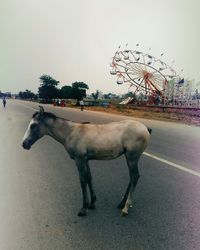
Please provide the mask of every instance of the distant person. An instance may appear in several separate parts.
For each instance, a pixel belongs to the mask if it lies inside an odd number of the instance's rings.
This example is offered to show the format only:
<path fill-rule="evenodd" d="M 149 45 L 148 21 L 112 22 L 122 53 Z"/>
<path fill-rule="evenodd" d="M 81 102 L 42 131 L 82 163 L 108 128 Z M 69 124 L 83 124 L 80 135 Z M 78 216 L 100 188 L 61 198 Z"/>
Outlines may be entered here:
<path fill-rule="evenodd" d="M 82 112 L 84 109 L 84 104 L 83 100 L 80 100 L 79 102 L 81 109 Z"/>
<path fill-rule="evenodd" d="M 3 106 L 5 109 L 6 105 L 6 100 L 4 96 L 3 101 Z"/>

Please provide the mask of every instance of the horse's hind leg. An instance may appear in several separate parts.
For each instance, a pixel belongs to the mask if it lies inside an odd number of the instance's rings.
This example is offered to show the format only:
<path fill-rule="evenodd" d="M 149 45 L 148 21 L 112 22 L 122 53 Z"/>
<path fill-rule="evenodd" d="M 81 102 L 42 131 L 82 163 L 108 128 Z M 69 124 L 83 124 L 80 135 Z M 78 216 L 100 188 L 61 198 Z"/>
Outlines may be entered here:
<path fill-rule="evenodd" d="M 87 182 L 89 187 L 91 199 L 91 201 L 88 207 L 90 209 L 95 209 L 95 205 L 96 197 L 93 187 L 92 180 L 92 178 L 90 170 L 89 164 L 87 161 L 87 171 L 86 169 L 87 173 Z"/>
<path fill-rule="evenodd" d="M 128 197 L 129 191 L 131 186 L 131 182 L 129 182 L 129 183 L 124 196 L 122 200 L 118 206 L 119 209 L 123 209 L 125 205 L 126 201 Z"/>
<path fill-rule="evenodd" d="M 126 201 L 122 210 L 122 215 L 126 215 L 128 214 L 128 210 L 129 208 L 132 204 L 133 198 L 133 194 L 137 184 L 139 177 L 138 162 L 140 155 L 138 156 L 134 156 L 134 158 L 131 154 L 127 153 L 126 156 L 126 158 L 129 169 L 130 180 L 131 184 L 129 192 L 127 196 L 127 197 Z"/>

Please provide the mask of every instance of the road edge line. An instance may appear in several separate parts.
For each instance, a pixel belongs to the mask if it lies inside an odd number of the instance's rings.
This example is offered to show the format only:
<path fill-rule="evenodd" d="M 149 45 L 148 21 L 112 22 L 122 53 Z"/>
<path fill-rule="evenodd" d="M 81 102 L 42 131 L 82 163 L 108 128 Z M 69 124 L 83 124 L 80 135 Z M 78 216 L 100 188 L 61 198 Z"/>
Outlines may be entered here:
<path fill-rule="evenodd" d="M 173 167 L 183 171 L 191 174 L 195 176 L 200 177 L 200 173 L 196 171 L 189 169 L 180 165 L 167 160 L 161 158 L 152 154 L 146 152 L 142 153 L 147 156 L 157 160 Z"/>

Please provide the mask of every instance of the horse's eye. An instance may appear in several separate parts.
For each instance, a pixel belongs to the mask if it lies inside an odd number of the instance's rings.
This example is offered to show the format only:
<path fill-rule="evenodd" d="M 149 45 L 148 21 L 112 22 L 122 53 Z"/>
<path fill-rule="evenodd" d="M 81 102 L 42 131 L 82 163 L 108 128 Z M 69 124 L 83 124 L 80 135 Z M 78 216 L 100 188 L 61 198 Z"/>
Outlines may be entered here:
<path fill-rule="evenodd" d="M 35 123 L 31 125 L 30 128 L 33 129 L 37 127 L 37 124 Z"/>

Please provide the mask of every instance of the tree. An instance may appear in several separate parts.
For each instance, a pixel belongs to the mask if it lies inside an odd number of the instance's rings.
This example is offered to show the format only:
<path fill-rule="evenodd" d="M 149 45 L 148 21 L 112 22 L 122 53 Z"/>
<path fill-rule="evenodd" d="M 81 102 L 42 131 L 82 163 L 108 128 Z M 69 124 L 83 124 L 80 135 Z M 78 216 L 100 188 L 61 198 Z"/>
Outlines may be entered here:
<path fill-rule="evenodd" d="M 104 98 L 107 99 L 112 99 L 117 97 L 117 95 L 112 93 L 107 93 L 109 94 L 104 94 Z"/>
<path fill-rule="evenodd" d="M 99 91 L 97 89 L 95 93 L 92 93 L 92 98 L 93 96 L 94 100 L 97 100 L 99 96 Z"/>
<path fill-rule="evenodd" d="M 124 93 L 123 98 L 133 97 L 134 98 L 135 97 L 135 93 L 131 92 L 129 92 L 125 94 Z"/>
<path fill-rule="evenodd" d="M 26 89 L 23 93 L 23 91 L 20 91 L 18 95 L 20 97 L 18 98 L 25 99 L 37 99 L 37 95 L 30 91 L 31 90 Z"/>
<path fill-rule="evenodd" d="M 75 82 L 73 83 L 72 84 L 72 93 L 73 99 L 76 99 L 77 101 L 77 103 L 85 97 L 86 97 L 86 89 L 89 89 L 88 85 L 83 82 Z"/>
<path fill-rule="evenodd" d="M 11 93 L 10 92 L 2 93 L 0 90 L 0 98 L 3 97 L 7 97 L 11 98 Z"/>
<path fill-rule="evenodd" d="M 38 89 L 39 97 L 46 100 L 57 98 L 59 97 L 59 91 L 57 87 L 59 81 L 55 80 L 55 79 L 48 75 L 43 75 L 39 78 L 41 83 L 41 84 L 39 88 Z"/>
<path fill-rule="evenodd" d="M 60 91 L 60 95 L 62 99 L 73 99 L 73 90 L 71 86 L 65 85 L 67 86 L 63 86 Z"/>

